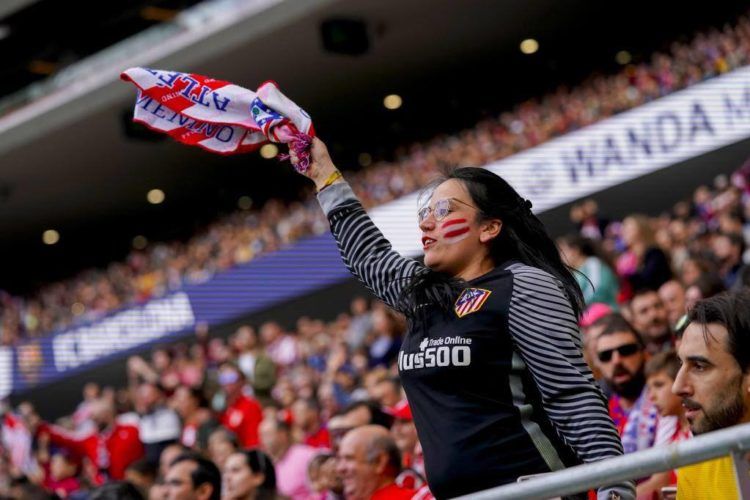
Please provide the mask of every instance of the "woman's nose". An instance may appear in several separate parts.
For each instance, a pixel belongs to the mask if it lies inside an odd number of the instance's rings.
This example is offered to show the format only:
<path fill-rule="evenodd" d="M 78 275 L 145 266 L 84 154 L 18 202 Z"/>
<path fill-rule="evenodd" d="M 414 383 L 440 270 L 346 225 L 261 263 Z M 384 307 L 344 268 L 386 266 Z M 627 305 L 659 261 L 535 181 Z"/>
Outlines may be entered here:
<path fill-rule="evenodd" d="M 435 228 L 435 220 L 433 215 L 429 214 L 426 218 L 419 222 L 419 227 L 423 232 L 429 231 Z"/>

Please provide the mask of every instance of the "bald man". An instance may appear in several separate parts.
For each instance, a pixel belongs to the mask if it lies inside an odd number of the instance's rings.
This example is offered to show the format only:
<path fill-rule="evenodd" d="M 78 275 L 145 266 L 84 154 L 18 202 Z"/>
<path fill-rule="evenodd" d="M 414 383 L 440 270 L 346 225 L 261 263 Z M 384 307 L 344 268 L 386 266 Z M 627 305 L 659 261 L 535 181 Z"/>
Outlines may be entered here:
<path fill-rule="evenodd" d="M 398 487 L 394 482 L 401 469 L 401 458 L 397 445 L 386 428 L 376 425 L 366 425 L 349 431 L 344 437 L 339 448 L 338 456 L 337 473 L 343 479 L 345 499 L 350 500 L 380 500 L 393 499 L 398 500 L 411 499 L 417 491 Z"/>

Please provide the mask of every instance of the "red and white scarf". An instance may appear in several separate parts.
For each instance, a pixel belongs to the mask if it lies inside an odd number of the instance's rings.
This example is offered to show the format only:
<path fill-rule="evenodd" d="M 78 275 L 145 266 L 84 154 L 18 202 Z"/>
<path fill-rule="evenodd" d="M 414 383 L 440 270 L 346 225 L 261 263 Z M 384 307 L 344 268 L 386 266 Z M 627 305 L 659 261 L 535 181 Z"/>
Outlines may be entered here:
<path fill-rule="evenodd" d="M 276 83 L 272 81 L 265 82 L 255 92 L 231 83 L 195 74 L 136 67 L 122 72 L 121 78 L 136 85 L 139 89 L 134 111 L 134 120 L 156 131 L 165 133 L 182 143 L 201 147 L 214 153 L 231 154 L 253 151 L 269 142 L 288 143 L 298 152 L 309 149 L 311 138 L 315 133 L 310 116 L 280 91 Z"/>

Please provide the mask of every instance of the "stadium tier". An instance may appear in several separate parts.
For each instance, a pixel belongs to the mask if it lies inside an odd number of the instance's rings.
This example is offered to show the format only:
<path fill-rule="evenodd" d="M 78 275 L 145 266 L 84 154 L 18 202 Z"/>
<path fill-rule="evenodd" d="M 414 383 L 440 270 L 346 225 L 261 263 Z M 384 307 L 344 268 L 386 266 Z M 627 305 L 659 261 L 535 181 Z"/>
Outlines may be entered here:
<path fill-rule="evenodd" d="M 665 445 L 745 421 L 740 410 L 724 411 L 682 367 L 706 361 L 674 350 L 695 347 L 698 325 L 724 325 L 718 337 L 737 335 L 747 318 L 737 308 L 750 294 L 750 19 L 742 15 L 719 29 L 708 28 L 643 61 L 624 61 L 616 73 L 593 76 L 506 109 L 498 108 L 470 127 L 417 142 L 342 176 L 397 253 L 420 262 L 431 243 L 429 224 L 469 225 L 466 219 L 446 219 L 459 202 L 474 211 L 482 194 L 466 189 L 470 202 L 457 200 L 455 192 L 429 206 L 431 182 L 455 166 L 482 167 L 508 181 L 521 197 L 510 213 L 531 225 L 539 217 L 549 229 L 539 248 L 525 249 L 518 240 L 518 255 L 537 260 L 547 240 L 554 253 L 543 257 L 572 272 L 562 277 L 514 256 L 505 268 L 475 275 L 451 301 L 447 312 L 484 332 L 482 308 L 505 315 L 507 325 L 493 325 L 487 352 L 468 347 L 488 339 L 451 328 L 436 337 L 428 330 L 446 319 L 432 309 L 456 283 L 429 270 L 414 274 L 413 309 L 391 299 L 389 285 L 402 291 L 401 274 L 411 263 L 375 270 L 367 256 L 382 247 L 338 175 L 329 176 L 318 198 L 308 186 L 293 199 L 272 195 L 258 208 L 249 200 L 179 242 L 138 242 L 126 257 L 23 293 L 0 293 L 0 498 L 111 498 L 176 498 L 180 484 L 224 498 L 365 499 L 452 497 L 515 481 L 525 463 L 533 475 Z M 269 20 L 294 27 L 294 22 L 343 3 L 217 0 L 149 8 L 148 16 L 165 16 L 167 22 L 84 60 L 52 79 L 8 99 L 0 107 L 0 151 L 4 127 L 17 119 L 20 131 L 36 110 L 77 89 L 71 80 L 100 85 L 102 103 L 108 88 L 104 71 L 86 81 L 86 64 L 99 69 L 136 47 L 181 52 L 205 42 L 207 54 L 226 43 L 230 23 Z M 655 497 L 683 481 L 681 495 L 701 489 L 732 496 L 731 461 L 721 459 L 707 469 L 658 473 L 631 483 L 590 485 L 619 498 Z M 358 20 L 336 18 L 322 23 L 325 47 L 353 57 L 368 47 L 336 46 L 326 29 L 350 41 L 367 34 Z M 484 451 L 504 440 L 514 443 L 507 461 Z M 473 355 L 493 368 L 462 379 Z M 485 435 L 468 460 L 455 460 L 475 435 Z M 742 339 L 722 354 L 743 364 Z M 507 302 L 499 302 L 502 276 L 513 276 Z M 493 470 L 490 476 L 472 469 L 477 463 Z M 739 327 L 716 310 L 735 313 Z M 493 425 L 480 419 L 491 406 Z M 217 12 L 236 7 L 237 19 Z M 701 419 L 713 403 L 720 411 Z M 675 384 L 677 396 L 659 388 Z M 521 52 L 535 53 L 526 39 Z M 60 101 L 61 116 L 73 109 Z M 351 278 L 355 268 L 365 284 Z M 157 146 L 143 141 L 135 149 Z M 723 391 L 735 390 L 727 378 Z"/>
<path fill-rule="evenodd" d="M 505 176 L 520 192 L 534 200 L 537 212 L 543 212 L 580 198 L 746 139 L 750 130 L 747 89 L 750 73 L 745 69 L 732 70 L 746 63 L 750 35 L 744 18 L 724 33 L 701 34 L 690 43 L 673 46 L 672 56 L 656 55 L 650 65 L 630 66 L 612 77 L 598 77 L 573 90 L 559 92 L 518 106 L 514 111 L 480 123 L 458 135 L 415 146 L 398 163 L 378 163 L 351 177 L 351 183 L 367 208 L 381 205 L 422 187 L 447 165 L 483 165 Z M 326 232 L 326 225 L 315 201 L 311 198 L 288 207 L 274 202 L 258 212 L 240 212 L 219 220 L 185 245 L 160 244 L 132 254 L 125 263 L 111 265 L 106 272 L 92 270 L 71 281 L 47 286 L 32 297 L 5 297 L 0 315 L 3 324 L 2 343 L 11 344 L 27 336 L 33 337 L 75 324 L 88 323 L 108 313 L 210 278 L 216 273 L 288 244 L 301 237 Z M 416 196 L 412 195 L 372 212 L 397 249 L 412 256 L 419 252 L 417 239 L 410 237 Z M 539 147 L 533 147 L 574 130 L 572 134 Z M 616 113 L 620 114 L 594 127 L 587 126 Z M 676 96 L 661 97 L 688 86 L 692 87 Z M 594 106 L 584 105 L 588 99 L 598 103 Z M 393 219 L 405 222 L 401 225 L 387 222 Z M 660 96 L 657 103 L 643 105 Z"/>

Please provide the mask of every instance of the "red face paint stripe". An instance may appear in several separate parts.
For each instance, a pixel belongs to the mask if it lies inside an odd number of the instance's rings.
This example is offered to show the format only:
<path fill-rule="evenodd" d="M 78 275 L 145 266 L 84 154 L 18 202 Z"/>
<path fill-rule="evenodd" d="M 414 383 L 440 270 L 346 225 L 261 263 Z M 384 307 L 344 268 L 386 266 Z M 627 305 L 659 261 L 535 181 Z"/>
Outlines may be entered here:
<path fill-rule="evenodd" d="M 470 229 L 467 227 L 463 227 L 465 228 L 462 228 L 451 231 L 446 232 L 444 235 L 445 238 L 451 238 L 459 236 L 468 233 Z"/>
<path fill-rule="evenodd" d="M 465 223 L 468 221 L 465 219 L 452 219 L 445 222 L 441 225 L 442 230 L 443 229 L 449 226 L 457 224 Z"/>

